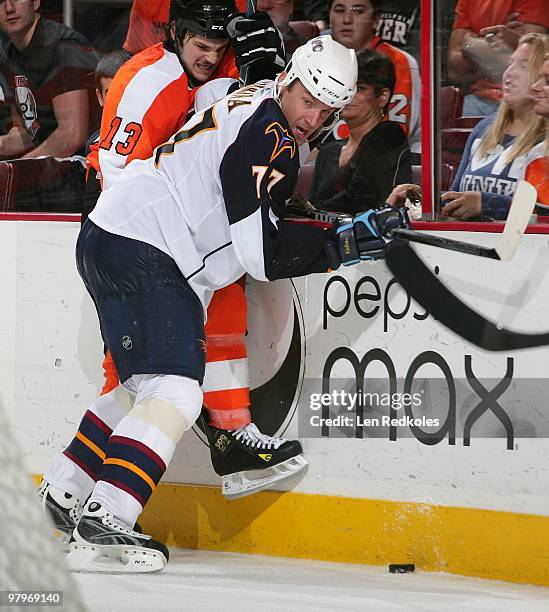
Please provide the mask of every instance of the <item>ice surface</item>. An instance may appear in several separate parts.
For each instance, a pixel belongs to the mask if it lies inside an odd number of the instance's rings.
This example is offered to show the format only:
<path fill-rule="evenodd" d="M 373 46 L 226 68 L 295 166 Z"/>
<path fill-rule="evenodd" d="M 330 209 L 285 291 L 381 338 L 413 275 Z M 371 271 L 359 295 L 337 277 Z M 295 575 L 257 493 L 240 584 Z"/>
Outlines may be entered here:
<path fill-rule="evenodd" d="M 254 612 L 324 610 L 335 612 L 357 610 L 370 612 L 385 611 L 455 611 L 464 612 L 479 611 L 516 612 L 521 610 L 549 612 L 549 588 L 490 581 L 438 573 L 389 574 L 388 568 L 249 555 L 189 550 L 172 550 L 170 563 L 163 572 L 156 574 L 131 575 L 77 574 L 77 580 L 90 612 L 177 612 L 181 611 L 220 612 Z"/>

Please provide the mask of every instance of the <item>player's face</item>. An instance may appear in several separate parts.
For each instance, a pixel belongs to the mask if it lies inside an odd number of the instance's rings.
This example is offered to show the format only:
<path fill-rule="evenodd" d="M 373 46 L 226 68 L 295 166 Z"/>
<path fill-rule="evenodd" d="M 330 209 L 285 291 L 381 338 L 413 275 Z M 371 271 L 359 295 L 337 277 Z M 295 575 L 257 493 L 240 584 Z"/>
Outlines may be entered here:
<path fill-rule="evenodd" d="M 331 6 L 330 13 L 330 23 L 332 30 L 332 35 L 335 40 L 348 48 L 352 48 L 357 52 L 367 47 L 373 36 L 374 28 L 374 13 L 372 5 L 369 0 L 334 0 Z"/>
<path fill-rule="evenodd" d="M 374 88 L 372 85 L 358 82 L 357 85 L 357 92 L 348 105 L 344 107 L 341 114 L 351 129 L 356 126 L 360 125 L 370 118 L 374 116 L 380 121 L 382 117 L 381 111 L 384 104 L 381 96 L 376 96 Z"/>
<path fill-rule="evenodd" d="M 222 58 L 229 44 L 229 39 L 211 39 L 193 34 L 187 34 L 182 44 L 181 59 L 186 70 L 191 77 L 200 82 L 204 82 L 211 78 L 214 72 Z"/>
<path fill-rule="evenodd" d="M 522 110 L 533 106 L 533 100 L 530 85 L 530 74 L 528 66 L 532 51 L 532 46 L 529 44 L 520 44 L 510 57 L 508 66 L 503 75 L 502 82 L 503 99 L 512 110 Z"/>
<path fill-rule="evenodd" d="M 9 35 L 24 33 L 31 27 L 37 17 L 37 11 L 40 5 L 40 1 L 26 0 L 0 0 L 0 28 Z"/>
<path fill-rule="evenodd" d="M 546 118 L 549 118 L 549 59 L 543 63 L 538 80 L 532 85 L 532 90 L 535 102 L 535 112 L 540 115 Z"/>
<path fill-rule="evenodd" d="M 333 109 L 310 94 L 300 81 L 294 81 L 289 88 L 285 87 L 281 90 L 280 99 L 281 109 L 289 124 L 298 146 L 304 143 L 333 113 Z"/>
<path fill-rule="evenodd" d="M 264 11 L 268 13 L 275 26 L 283 33 L 287 30 L 288 26 L 293 10 L 293 0 L 258 0 L 257 5 L 257 11 Z"/>

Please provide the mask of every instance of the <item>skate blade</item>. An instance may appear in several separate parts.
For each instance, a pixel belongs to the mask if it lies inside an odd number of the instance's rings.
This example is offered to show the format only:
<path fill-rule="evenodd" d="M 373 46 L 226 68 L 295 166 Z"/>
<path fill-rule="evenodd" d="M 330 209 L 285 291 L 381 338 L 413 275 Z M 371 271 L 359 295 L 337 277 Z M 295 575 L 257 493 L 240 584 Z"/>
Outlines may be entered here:
<path fill-rule="evenodd" d="M 161 552 L 152 550 L 145 550 L 140 547 L 116 546 L 109 546 L 107 551 L 105 546 L 99 546 L 85 545 L 73 542 L 69 548 L 69 553 L 66 558 L 69 569 L 75 572 L 104 573 L 143 573 L 156 572 L 166 568 L 167 560 Z"/>
<path fill-rule="evenodd" d="M 254 470 L 240 472 L 222 477 L 222 493 L 225 498 L 231 500 L 241 498 L 258 492 L 268 488 L 277 482 L 293 476 L 305 468 L 308 464 L 307 460 L 302 455 L 298 455 L 280 463 L 263 470 Z M 264 475 L 267 470 L 271 471 L 270 475 Z"/>

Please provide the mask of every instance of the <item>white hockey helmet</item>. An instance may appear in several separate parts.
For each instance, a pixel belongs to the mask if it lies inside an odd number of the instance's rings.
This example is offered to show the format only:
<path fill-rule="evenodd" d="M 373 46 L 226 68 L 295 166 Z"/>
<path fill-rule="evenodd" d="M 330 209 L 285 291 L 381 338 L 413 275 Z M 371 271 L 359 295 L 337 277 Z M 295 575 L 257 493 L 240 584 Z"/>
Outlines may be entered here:
<path fill-rule="evenodd" d="M 305 88 L 317 99 L 335 109 L 341 109 L 352 99 L 356 92 L 357 70 L 358 72 L 356 55 L 354 49 L 348 49 L 334 40 L 328 35 L 323 35 L 312 39 L 303 45 L 297 48 L 286 68 L 286 76 L 278 81 L 278 87 L 288 86 L 298 78 Z"/>

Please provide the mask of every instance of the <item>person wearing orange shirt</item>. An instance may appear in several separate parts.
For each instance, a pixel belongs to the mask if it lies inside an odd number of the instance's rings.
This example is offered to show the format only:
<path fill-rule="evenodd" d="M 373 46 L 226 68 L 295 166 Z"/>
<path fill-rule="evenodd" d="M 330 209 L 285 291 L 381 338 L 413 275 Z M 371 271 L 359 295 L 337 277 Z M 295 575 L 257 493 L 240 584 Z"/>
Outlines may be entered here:
<path fill-rule="evenodd" d="M 545 2 L 536 0 L 458 0 L 455 10 L 456 15 L 450 39 L 448 55 L 448 76 L 451 81 L 469 86 L 470 93 L 464 97 L 463 116 L 486 116 L 496 111 L 502 96 L 501 77 L 507 67 L 510 55 L 518 43 L 520 36 L 534 32 L 545 33 L 549 27 L 549 13 Z"/>
<path fill-rule="evenodd" d="M 138 53 L 148 47 L 165 40 L 167 27 L 169 19 L 170 0 L 134 0 L 131 9 L 129 27 L 123 47 L 132 54 Z M 236 0 L 236 7 L 239 12 L 246 12 L 246 0 Z"/>
<path fill-rule="evenodd" d="M 88 183 L 101 182 L 102 191 L 108 191 L 131 161 L 150 158 L 155 148 L 169 140 L 182 126 L 193 103 L 196 86 L 218 77 L 239 77 L 236 61 L 243 67 L 242 56 L 257 61 L 271 58 L 276 61 L 278 50 L 274 44 L 281 39 L 275 29 L 259 14 L 259 33 L 253 31 L 254 18 L 236 17 L 233 30 L 240 39 L 235 47 L 240 55 L 235 59 L 225 27 L 227 17 L 236 11 L 232 0 L 202 0 L 188 2 L 172 0 L 167 40 L 146 49 L 129 60 L 119 69 L 110 85 L 104 106 L 99 139 L 87 158 L 90 168 Z M 216 462 L 215 469 L 222 478 L 222 492 L 229 496 L 239 496 L 260 490 L 293 473 L 291 469 L 283 470 L 266 463 L 253 469 L 265 470 L 262 477 L 251 482 L 245 474 L 249 467 L 239 467 L 233 459 L 233 451 L 242 447 L 266 448 L 279 447 L 287 441 L 262 434 L 251 421 L 247 359 L 244 338 L 246 331 L 246 300 L 242 282 L 236 282 L 216 292 L 209 307 L 206 329 L 206 375 L 203 387 L 210 425 L 217 432 L 222 429 L 230 444 L 223 462 Z M 134 400 L 122 391 L 111 355 L 106 353 L 104 368 L 107 380 L 102 395 L 86 412 L 75 437 L 63 453 L 57 456 L 45 475 L 40 495 L 58 530 L 68 536 L 75 527 L 77 499 L 85 499 L 99 478 L 107 441 L 103 432 L 114 429 Z M 293 465 L 305 468 L 301 444 L 292 441 Z M 64 483 L 69 472 L 75 477 L 70 482 Z M 59 494 L 61 484 L 66 484 L 65 494 Z M 248 34 L 254 40 L 247 44 Z"/>
<path fill-rule="evenodd" d="M 533 84 L 531 88 L 535 101 L 534 109 L 537 114 L 545 118 L 546 123 L 545 156 L 535 160 L 527 167 L 525 178 L 529 182 L 537 189 L 538 194 L 536 212 L 541 216 L 545 216 L 549 215 L 549 54 L 546 54 L 544 63 L 541 68 L 538 80 Z"/>

